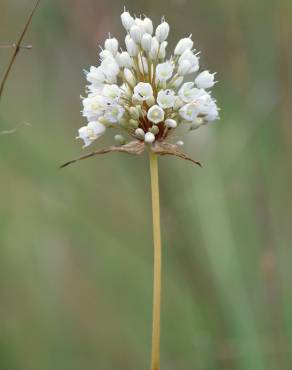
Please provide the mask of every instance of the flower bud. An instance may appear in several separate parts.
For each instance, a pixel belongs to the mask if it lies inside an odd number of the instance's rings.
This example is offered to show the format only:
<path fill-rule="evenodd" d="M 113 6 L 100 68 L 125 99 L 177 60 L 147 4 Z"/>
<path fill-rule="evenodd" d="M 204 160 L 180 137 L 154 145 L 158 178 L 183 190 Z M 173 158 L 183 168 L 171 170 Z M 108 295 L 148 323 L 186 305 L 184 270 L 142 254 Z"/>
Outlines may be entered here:
<path fill-rule="evenodd" d="M 164 42 L 167 38 L 169 33 L 170 28 L 168 23 L 164 21 L 157 27 L 156 32 L 155 34 L 158 41 L 160 43 Z"/>
<path fill-rule="evenodd" d="M 114 136 L 114 140 L 115 140 L 117 144 L 122 145 L 124 145 L 126 142 L 126 140 L 124 136 L 118 134 Z"/>
<path fill-rule="evenodd" d="M 159 132 L 159 127 L 155 125 L 154 125 L 148 130 L 155 135 L 157 135 Z"/>
<path fill-rule="evenodd" d="M 190 50 L 193 48 L 193 40 L 192 42 L 191 38 L 184 38 L 180 40 L 176 46 L 174 53 L 176 55 L 182 55 L 185 51 Z"/>
<path fill-rule="evenodd" d="M 130 107 L 129 112 L 132 118 L 137 120 L 138 118 L 139 120 L 140 113 L 139 115 L 139 111 L 137 107 Z"/>
<path fill-rule="evenodd" d="M 155 141 L 155 135 L 151 132 L 147 132 L 145 135 L 144 139 L 145 143 L 151 144 L 152 143 Z"/>
<path fill-rule="evenodd" d="M 133 40 L 137 43 L 141 43 L 142 37 L 144 33 L 144 30 L 140 27 L 136 25 L 133 25 L 130 30 L 130 35 Z"/>
<path fill-rule="evenodd" d="M 143 129 L 139 128 L 138 127 L 135 131 L 135 135 L 140 139 L 144 139 L 145 135 L 145 133 Z"/>
<path fill-rule="evenodd" d="M 177 126 L 177 122 L 173 119 L 166 119 L 165 122 L 165 126 L 169 128 L 176 128 Z"/>
<path fill-rule="evenodd" d="M 145 17 L 143 21 L 143 25 L 145 32 L 146 32 L 151 35 L 153 34 L 153 24 L 151 20 L 152 19 L 150 19 L 146 17 Z"/>
<path fill-rule="evenodd" d="M 150 34 L 146 33 L 145 33 L 142 38 L 141 43 L 142 47 L 145 52 L 149 52 L 151 48 L 152 40 L 152 36 Z"/>
<path fill-rule="evenodd" d="M 105 49 L 110 52 L 114 57 L 117 53 L 119 44 L 117 39 L 115 38 L 110 38 L 105 40 Z"/>
<path fill-rule="evenodd" d="M 133 57 L 138 55 L 139 51 L 138 47 L 134 40 L 128 35 L 127 35 L 125 39 L 125 42 L 127 50 L 130 56 Z"/>
<path fill-rule="evenodd" d="M 129 12 L 124 11 L 121 15 L 121 20 L 124 27 L 128 32 L 132 26 L 133 26 L 135 22 L 133 17 L 131 16 Z"/>
<path fill-rule="evenodd" d="M 159 43 L 157 39 L 155 38 L 157 37 L 153 37 L 151 42 L 151 46 L 149 54 L 150 59 L 154 60 L 155 59 L 157 58 L 159 49 Z"/>
<path fill-rule="evenodd" d="M 134 128 L 137 128 L 139 124 L 139 122 L 138 121 L 134 119 L 130 119 L 129 121 L 129 125 Z"/>
<path fill-rule="evenodd" d="M 106 59 L 107 58 L 113 58 L 113 53 L 112 55 L 111 51 L 107 50 L 102 50 L 99 54 L 100 58 L 102 61 Z"/>

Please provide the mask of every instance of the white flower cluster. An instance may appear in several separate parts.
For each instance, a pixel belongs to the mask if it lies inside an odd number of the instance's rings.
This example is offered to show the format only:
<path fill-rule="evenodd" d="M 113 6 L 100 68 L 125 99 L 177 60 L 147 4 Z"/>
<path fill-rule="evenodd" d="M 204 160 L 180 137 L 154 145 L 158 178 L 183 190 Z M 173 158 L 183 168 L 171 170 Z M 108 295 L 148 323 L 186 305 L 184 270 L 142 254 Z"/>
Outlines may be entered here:
<path fill-rule="evenodd" d="M 119 50 L 119 44 L 116 38 L 108 38 L 100 52 L 100 65 L 96 67 L 92 66 L 86 76 L 88 83 L 87 90 L 88 96 L 83 99 L 83 116 L 87 118 L 89 123 L 80 129 L 78 138 L 82 139 L 86 147 L 102 135 L 108 127 L 117 129 L 121 132 L 114 137 L 119 144 L 125 144 L 127 139 L 121 134 L 125 133 L 131 137 L 149 143 L 165 140 L 179 125 L 188 124 L 188 129 L 194 129 L 219 118 L 216 102 L 211 96 L 210 90 L 215 84 L 214 75 L 207 71 L 199 72 L 199 55 L 195 51 L 191 37 L 181 39 L 177 44 L 173 54 L 167 59 L 166 54 L 167 40 L 170 29 L 169 24 L 163 19 L 154 32 L 152 20 L 148 18 L 134 18 L 125 10 L 121 16 L 122 23 L 127 32 L 125 40 L 126 51 Z M 185 82 L 185 78 L 192 78 L 194 82 Z"/>

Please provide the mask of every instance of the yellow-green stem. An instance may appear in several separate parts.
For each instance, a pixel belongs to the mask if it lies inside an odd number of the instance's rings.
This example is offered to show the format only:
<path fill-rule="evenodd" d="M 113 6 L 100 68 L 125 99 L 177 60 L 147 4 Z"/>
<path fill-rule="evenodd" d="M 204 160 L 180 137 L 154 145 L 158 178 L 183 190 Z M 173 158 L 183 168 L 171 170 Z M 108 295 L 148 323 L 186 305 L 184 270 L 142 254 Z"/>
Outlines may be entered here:
<path fill-rule="evenodd" d="M 150 150 L 150 164 L 151 184 L 152 204 L 153 226 L 154 254 L 154 271 L 153 294 L 153 317 L 152 340 L 152 349 L 151 370 L 159 370 L 160 364 L 160 317 L 161 295 L 161 240 L 160 217 L 159 185 L 158 172 L 158 166 L 157 155 Z"/>

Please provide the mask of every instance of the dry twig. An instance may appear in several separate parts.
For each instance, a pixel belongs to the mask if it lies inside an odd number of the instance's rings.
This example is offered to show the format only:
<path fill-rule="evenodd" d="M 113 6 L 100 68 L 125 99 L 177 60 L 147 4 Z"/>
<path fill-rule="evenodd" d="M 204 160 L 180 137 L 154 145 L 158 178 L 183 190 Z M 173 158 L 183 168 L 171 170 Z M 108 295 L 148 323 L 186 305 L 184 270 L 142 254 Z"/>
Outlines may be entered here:
<path fill-rule="evenodd" d="M 21 47 L 21 44 L 26 33 L 28 29 L 35 12 L 41 0 L 37 0 L 28 19 L 22 32 L 16 44 L 11 45 L 10 47 L 14 47 L 15 49 L 7 69 L 1 82 L 0 89 L 0 99 L 1 99 L 7 79 L 17 56 L 21 48 L 30 48 L 30 45 Z M 5 48 L 9 45 L 4 45 Z"/>

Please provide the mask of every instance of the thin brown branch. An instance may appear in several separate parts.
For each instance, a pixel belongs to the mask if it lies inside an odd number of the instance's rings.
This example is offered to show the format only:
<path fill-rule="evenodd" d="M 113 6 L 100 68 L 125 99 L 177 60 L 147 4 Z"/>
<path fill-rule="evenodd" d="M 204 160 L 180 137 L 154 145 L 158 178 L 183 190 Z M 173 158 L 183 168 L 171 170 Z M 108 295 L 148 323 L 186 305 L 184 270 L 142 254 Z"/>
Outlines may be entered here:
<path fill-rule="evenodd" d="M 29 27 L 35 12 L 40 3 L 41 0 L 37 0 L 28 19 L 22 32 L 16 44 L 15 45 L 15 49 L 7 69 L 2 80 L 0 87 L 0 99 L 1 99 L 4 89 L 6 82 L 13 65 L 18 54 L 21 48 L 21 44 L 26 33 Z"/>

